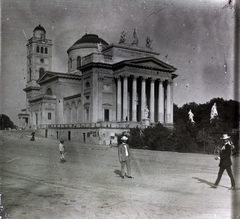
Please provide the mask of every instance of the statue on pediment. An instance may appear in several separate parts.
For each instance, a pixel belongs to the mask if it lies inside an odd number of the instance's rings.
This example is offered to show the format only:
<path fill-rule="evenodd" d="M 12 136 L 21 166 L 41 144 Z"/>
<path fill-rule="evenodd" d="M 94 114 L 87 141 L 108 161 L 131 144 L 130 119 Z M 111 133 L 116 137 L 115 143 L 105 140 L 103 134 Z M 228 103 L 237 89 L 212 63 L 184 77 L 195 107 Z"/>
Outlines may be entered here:
<path fill-rule="evenodd" d="M 152 46 L 152 41 L 154 40 L 151 40 L 149 36 L 147 36 L 146 41 L 146 47 L 150 49 L 152 49 L 151 44 Z"/>
<path fill-rule="evenodd" d="M 126 41 L 126 34 L 124 30 L 121 32 L 119 43 L 119 44 L 127 42 Z"/>
<path fill-rule="evenodd" d="M 136 28 L 134 28 L 133 35 L 133 40 L 132 45 L 138 46 L 138 40 Z"/>

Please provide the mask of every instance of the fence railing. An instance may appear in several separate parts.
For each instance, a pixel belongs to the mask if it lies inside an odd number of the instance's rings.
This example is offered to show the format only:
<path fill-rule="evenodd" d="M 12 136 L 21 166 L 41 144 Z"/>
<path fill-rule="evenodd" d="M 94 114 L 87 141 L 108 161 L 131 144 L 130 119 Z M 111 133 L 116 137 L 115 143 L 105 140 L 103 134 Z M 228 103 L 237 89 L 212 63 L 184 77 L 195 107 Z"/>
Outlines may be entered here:
<path fill-rule="evenodd" d="M 44 129 L 48 128 L 53 129 L 61 129 L 70 128 L 72 129 L 77 128 L 75 129 L 82 128 L 132 128 L 138 126 L 136 125 L 142 126 L 136 123 L 129 122 L 109 123 L 103 122 L 105 123 L 86 123 L 68 124 L 46 124 L 38 125 L 37 128 L 40 129 Z"/>

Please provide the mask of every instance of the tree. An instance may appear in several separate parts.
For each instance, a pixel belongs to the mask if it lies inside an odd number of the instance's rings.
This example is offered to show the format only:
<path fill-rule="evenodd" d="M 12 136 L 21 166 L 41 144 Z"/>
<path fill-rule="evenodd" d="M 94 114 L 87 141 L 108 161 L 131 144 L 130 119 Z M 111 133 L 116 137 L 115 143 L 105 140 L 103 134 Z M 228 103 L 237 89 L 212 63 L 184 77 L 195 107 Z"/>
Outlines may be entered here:
<path fill-rule="evenodd" d="M 0 129 L 3 130 L 7 128 L 11 128 L 11 129 L 15 128 L 14 124 L 7 115 L 1 114 L 0 117 Z"/>

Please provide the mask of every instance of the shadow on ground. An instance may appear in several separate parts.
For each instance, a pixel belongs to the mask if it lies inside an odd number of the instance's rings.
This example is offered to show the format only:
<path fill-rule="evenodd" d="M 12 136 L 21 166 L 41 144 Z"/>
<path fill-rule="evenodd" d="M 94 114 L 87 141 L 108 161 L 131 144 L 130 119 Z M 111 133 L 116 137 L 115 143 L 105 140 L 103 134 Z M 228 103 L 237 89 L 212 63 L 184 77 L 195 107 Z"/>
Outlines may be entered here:
<path fill-rule="evenodd" d="M 121 171 L 119 170 L 114 170 L 114 173 L 120 177 L 121 177 Z"/>
<path fill-rule="evenodd" d="M 204 183 L 210 186 L 212 188 L 216 188 L 212 186 L 214 185 L 213 184 L 215 183 L 207 181 L 203 179 L 201 179 L 197 177 L 192 177 L 193 179 L 197 179 L 200 183 Z M 221 187 L 228 188 L 230 187 L 218 185 L 218 187 Z"/>

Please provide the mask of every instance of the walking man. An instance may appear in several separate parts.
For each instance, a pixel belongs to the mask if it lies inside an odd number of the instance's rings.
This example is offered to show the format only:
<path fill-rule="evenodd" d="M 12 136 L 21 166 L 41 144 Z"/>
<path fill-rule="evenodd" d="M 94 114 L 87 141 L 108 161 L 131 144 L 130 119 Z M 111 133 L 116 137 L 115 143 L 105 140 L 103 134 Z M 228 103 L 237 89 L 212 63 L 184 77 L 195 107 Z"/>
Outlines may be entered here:
<path fill-rule="evenodd" d="M 224 144 L 221 149 L 220 151 L 220 155 L 215 159 L 220 159 L 218 176 L 215 182 L 212 187 L 216 188 L 218 185 L 220 181 L 224 171 L 226 170 L 230 178 L 231 182 L 231 189 L 234 190 L 235 188 L 235 181 L 232 172 L 231 167 L 232 163 L 231 158 L 231 150 L 234 149 L 234 145 L 233 144 L 230 140 L 230 136 L 226 135 L 228 134 L 223 134 L 223 138 Z"/>
<path fill-rule="evenodd" d="M 121 164 L 121 176 L 123 179 L 125 175 L 128 178 L 132 178 L 131 174 L 130 157 L 130 152 L 129 145 L 126 143 L 128 139 L 126 136 L 124 136 L 120 139 L 122 140 L 122 144 L 119 145 L 118 150 L 119 161 Z M 127 169 L 127 174 L 125 174 L 125 165 Z"/>

